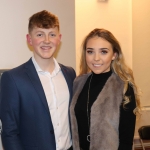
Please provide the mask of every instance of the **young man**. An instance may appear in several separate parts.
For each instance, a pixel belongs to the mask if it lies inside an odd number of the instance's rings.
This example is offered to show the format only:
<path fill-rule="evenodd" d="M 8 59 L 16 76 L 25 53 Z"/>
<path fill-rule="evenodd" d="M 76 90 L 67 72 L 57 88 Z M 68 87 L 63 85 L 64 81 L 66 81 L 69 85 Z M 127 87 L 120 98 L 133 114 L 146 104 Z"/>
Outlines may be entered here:
<path fill-rule="evenodd" d="M 44 10 L 35 14 L 30 17 L 28 27 L 29 33 L 27 37 L 28 44 L 33 47 L 33 57 L 28 61 L 22 65 L 7 72 L 3 73 L 1 80 L 1 90 L 0 97 L 1 101 L 0 108 L 0 112 L 2 124 L 2 143 L 5 150 L 71 150 L 72 145 L 70 132 L 68 108 L 69 108 L 70 102 L 72 95 L 72 89 L 73 81 L 75 77 L 75 72 L 71 67 L 67 67 L 61 64 L 58 64 L 53 56 L 60 42 L 61 36 L 59 32 L 59 22 L 57 17 L 49 12 Z"/>

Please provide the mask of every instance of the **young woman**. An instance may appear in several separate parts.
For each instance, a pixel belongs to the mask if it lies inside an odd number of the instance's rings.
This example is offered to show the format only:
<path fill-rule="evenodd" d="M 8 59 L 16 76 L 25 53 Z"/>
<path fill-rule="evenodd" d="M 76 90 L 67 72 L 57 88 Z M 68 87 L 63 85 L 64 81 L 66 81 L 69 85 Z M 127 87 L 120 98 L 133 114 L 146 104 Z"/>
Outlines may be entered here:
<path fill-rule="evenodd" d="M 88 34 L 83 42 L 83 47 L 80 66 L 80 75 L 75 79 L 74 84 L 74 94 L 71 105 L 70 109 L 71 117 L 71 123 L 73 143 L 73 148 L 76 150 L 131 150 L 133 141 L 136 117 L 134 113 L 135 108 L 140 106 L 140 103 L 138 94 L 137 87 L 134 81 L 132 70 L 125 64 L 123 55 L 119 43 L 112 33 L 104 29 L 95 29 Z"/>

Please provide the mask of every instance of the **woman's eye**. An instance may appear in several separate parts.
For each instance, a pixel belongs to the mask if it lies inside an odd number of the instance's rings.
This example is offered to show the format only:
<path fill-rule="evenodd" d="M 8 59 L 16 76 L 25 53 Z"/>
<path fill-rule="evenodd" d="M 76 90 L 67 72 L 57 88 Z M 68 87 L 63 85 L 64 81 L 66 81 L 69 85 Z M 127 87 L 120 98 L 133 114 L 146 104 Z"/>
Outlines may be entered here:
<path fill-rule="evenodd" d="M 92 54 L 94 52 L 90 50 L 87 50 L 88 55 L 89 54 Z"/>
<path fill-rule="evenodd" d="M 109 53 L 107 51 L 103 50 L 102 49 L 101 53 L 104 54 Z"/>

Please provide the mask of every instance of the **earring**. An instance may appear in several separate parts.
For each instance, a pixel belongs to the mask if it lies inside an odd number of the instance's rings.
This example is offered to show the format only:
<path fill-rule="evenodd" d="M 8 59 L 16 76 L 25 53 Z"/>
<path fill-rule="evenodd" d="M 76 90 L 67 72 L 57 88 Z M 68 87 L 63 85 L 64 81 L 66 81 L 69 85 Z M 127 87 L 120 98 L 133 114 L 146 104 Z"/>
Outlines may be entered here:
<path fill-rule="evenodd" d="M 113 56 L 112 60 L 116 59 L 115 58 L 115 56 Z"/>

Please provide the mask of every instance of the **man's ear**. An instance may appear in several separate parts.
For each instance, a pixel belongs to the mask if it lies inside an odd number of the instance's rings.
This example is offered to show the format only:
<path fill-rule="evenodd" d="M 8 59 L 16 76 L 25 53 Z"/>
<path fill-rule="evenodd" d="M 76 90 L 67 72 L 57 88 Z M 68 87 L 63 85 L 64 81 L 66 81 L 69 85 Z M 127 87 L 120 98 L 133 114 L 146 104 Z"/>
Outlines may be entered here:
<path fill-rule="evenodd" d="M 60 42 L 61 42 L 62 34 L 59 35 Z"/>
<path fill-rule="evenodd" d="M 62 35 L 60 34 L 59 33 L 58 39 L 58 43 L 56 44 L 60 45 L 61 41 L 61 39 Z"/>
<path fill-rule="evenodd" d="M 26 35 L 27 43 L 32 46 L 32 44 L 31 35 L 29 34 Z"/>

